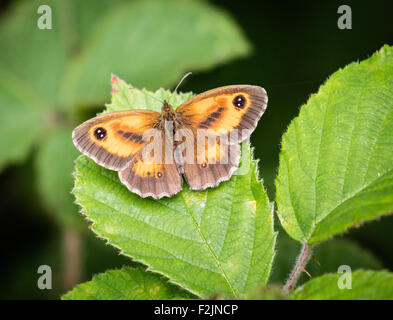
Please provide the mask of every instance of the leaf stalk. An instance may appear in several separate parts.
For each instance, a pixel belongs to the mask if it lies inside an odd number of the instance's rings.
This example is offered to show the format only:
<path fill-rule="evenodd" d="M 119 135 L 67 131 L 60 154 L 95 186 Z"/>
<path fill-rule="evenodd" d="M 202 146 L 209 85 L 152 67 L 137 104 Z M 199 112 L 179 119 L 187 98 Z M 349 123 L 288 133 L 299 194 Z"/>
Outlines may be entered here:
<path fill-rule="evenodd" d="M 309 246 L 305 241 L 302 245 L 302 248 L 295 265 L 288 279 L 283 288 L 283 290 L 284 294 L 288 294 L 294 287 L 296 283 L 302 272 L 305 272 L 305 267 L 311 256 L 311 246 Z"/>

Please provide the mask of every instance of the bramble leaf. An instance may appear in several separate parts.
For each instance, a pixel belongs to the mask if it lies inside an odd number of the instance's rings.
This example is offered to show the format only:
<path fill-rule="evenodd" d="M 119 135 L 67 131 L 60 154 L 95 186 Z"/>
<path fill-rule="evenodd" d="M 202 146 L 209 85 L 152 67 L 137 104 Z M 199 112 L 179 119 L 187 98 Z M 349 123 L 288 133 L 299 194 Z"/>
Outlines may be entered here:
<path fill-rule="evenodd" d="M 92 230 L 126 255 L 148 266 L 151 271 L 163 274 L 172 282 L 180 285 L 198 296 L 206 296 L 216 293 L 222 293 L 238 296 L 260 284 L 267 283 L 274 254 L 274 247 L 276 235 L 273 229 L 272 210 L 273 210 L 262 184 L 258 179 L 257 164 L 252 158 L 252 152 L 247 142 L 242 153 L 242 167 L 250 170 L 242 170 L 242 174 L 234 174 L 229 181 L 221 183 L 219 187 L 199 192 L 189 190 L 185 182 L 181 192 L 173 197 L 155 200 L 150 197 L 144 199 L 129 191 L 119 180 L 116 172 L 105 169 L 85 156 L 80 156 L 76 162 L 74 195 L 83 212 L 92 223 Z M 118 97 L 130 95 L 120 107 L 139 108 L 142 92 L 131 89 L 118 79 L 114 87 L 124 93 L 116 91 L 110 107 L 114 111 Z M 162 99 L 170 93 L 161 89 L 153 95 Z M 179 94 L 172 100 L 180 103 L 182 99 L 186 99 L 189 95 Z M 158 108 L 160 103 L 151 98 L 150 110 Z M 138 101 L 138 105 L 133 105 L 133 101 Z"/>
<path fill-rule="evenodd" d="M 315 95 L 302 108 L 298 117 L 293 120 L 283 137 L 278 176 L 276 180 L 278 216 L 287 233 L 297 241 L 305 241 L 311 244 L 319 242 L 344 231 L 350 227 L 393 211 L 393 48 L 386 46 L 370 58 L 360 63 L 353 63 L 334 73 Z"/>
<path fill-rule="evenodd" d="M 278 285 L 261 285 L 247 292 L 242 298 L 242 299 L 247 300 L 291 300 L 290 296 L 286 294 L 282 291 L 282 287 Z"/>
<path fill-rule="evenodd" d="M 297 300 L 389 300 L 393 299 L 393 274 L 386 271 L 368 271 L 358 270 L 351 275 L 343 273 L 344 274 L 326 274 L 320 277 L 312 279 L 307 282 L 302 286 L 297 289 L 290 295 Z M 340 277 L 347 277 L 348 275 L 349 278 L 340 280 Z M 348 283 L 350 277 L 351 286 L 349 289 Z M 338 287 L 342 283 L 344 288 Z M 348 285 L 348 289 L 344 287 Z"/>
<path fill-rule="evenodd" d="M 110 270 L 94 276 L 92 280 L 76 286 L 69 292 L 61 297 L 64 300 L 160 300 L 183 299 L 190 299 L 195 298 L 191 294 L 175 285 L 171 284 L 163 277 L 144 270 L 141 268 L 124 267 L 119 270 Z"/>

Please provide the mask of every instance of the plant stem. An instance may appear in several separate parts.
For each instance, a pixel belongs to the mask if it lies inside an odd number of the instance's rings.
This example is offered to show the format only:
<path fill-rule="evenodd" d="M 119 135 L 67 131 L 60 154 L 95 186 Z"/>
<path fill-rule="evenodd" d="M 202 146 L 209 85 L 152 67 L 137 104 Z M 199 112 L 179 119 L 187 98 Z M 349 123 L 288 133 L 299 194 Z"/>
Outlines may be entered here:
<path fill-rule="evenodd" d="M 82 269 L 81 260 L 82 255 L 81 248 L 81 238 L 79 232 L 71 229 L 67 229 L 64 233 L 63 238 L 63 272 L 62 279 L 64 290 L 67 291 L 71 289 L 79 282 L 81 275 L 81 267 Z"/>
<path fill-rule="evenodd" d="M 286 295 L 287 294 L 293 289 L 299 277 L 304 270 L 307 263 L 311 256 L 311 248 L 307 243 L 303 243 L 303 245 L 300 253 L 298 257 L 295 265 L 285 285 L 284 286 L 283 291 Z"/>

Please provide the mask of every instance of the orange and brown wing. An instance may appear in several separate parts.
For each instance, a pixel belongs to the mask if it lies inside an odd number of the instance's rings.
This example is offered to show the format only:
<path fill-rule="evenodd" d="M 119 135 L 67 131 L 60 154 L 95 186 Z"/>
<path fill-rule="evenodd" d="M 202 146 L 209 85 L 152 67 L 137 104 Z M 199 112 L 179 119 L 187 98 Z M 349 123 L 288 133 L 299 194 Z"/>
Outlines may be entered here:
<path fill-rule="evenodd" d="M 119 177 L 122 183 L 127 186 L 128 189 L 133 192 L 144 198 L 144 197 L 151 196 L 156 199 L 159 199 L 165 196 L 170 197 L 179 192 L 182 188 L 182 178 L 178 171 L 176 164 L 160 164 L 143 162 L 143 161 L 138 153 L 123 170 L 119 171 Z"/>
<path fill-rule="evenodd" d="M 197 129 L 209 129 L 213 134 L 220 135 L 225 135 L 237 128 L 242 135 L 239 142 L 245 140 L 256 127 L 259 120 L 266 108 L 267 104 L 267 95 L 265 90 L 259 86 L 243 85 L 234 85 L 222 87 L 205 92 L 194 97 L 179 106 L 176 111 L 185 124 Z"/>
<path fill-rule="evenodd" d="M 193 149 L 193 162 L 185 161 L 181 166 L 181 171 L 184 175 L 191 189 L 202 190 L 211 187 L 215 187 L 221 182 L 229 179 L 238 166 L 240 159 L 240 147 L 239 143 L 247 138 L 255 128 L 267 105 L 267 95 L 264 89 L 257 86 L 241 85 L 223 87 L 211 90 L 196 96 L 178 107 L 176 111 L 190 136 L 183 143 L 189 144 L 186 148 Z M 215 144 L 211 144 L 207 139 L 198 140 L 197 136 L 204 131 L 206 135 L 211 135 L 217 139 Z M 233 140 L 232 132 L 237 129 L 238 133 L 237 139 Z M 183 159 L 187 157 L 183 151 Z"/>
<path fill-rule="evenodd" d="M 210 187 L 217 187 L 221 182 L 229 180 L 239 165 L 240 155 L 240 144 L 234 144 L 232 145 L 228 145 L 228 152 L 232 154 L 232 156 L 228 156 L 227 161 L 219 162 L 221 161 L 214 161 L 214 163 L 210 163 L 207 161 L 202 163 L 188 164 L 184 164 L 184 175 L 187 182 L 191 190 L 203 190 Z"/>
<path fill-rule="evenodd" d="M 131 191 L 143 197 L 151 196 L 157 200 L 165 196 L 170 197 L 179 192 L 182 188 L 182 178 L 174 161 L 173 156 L 173 142 L 166 138 L 163 130 L 150 142 L 152 146 L 149 145 L 140 150 L 123 170 L 119 171 L 119 177 L 122 183 Z M 154 156 L 148 159 L 151 150 L 160 153 L 159 157 Z M 166 157 L 166 151 L 169 151 L 170 156 Z"/>
<path fill-rule="evenodd" d="M 184 126 L 176 133 L 184 139 L 177 139 L 183 142 L 178 144 L 175 152 L 175 156 L 180 172 L 184 174 L 186 180 L 191 190 L 203 190 L 209 187 L 216 187 L 223 181 L 229 180 L 233 173 L 238 167 L 240 159 L 240 143 L 229 143 L 229 137 L 212 135 L 205 130 L 197 130 L 190 127 Z"/>
<path fill-rule="evenodd" d="M 85 122 L 75 128 L 72 134 L 73 142 L 78 149 L 98 163 L 106 168 L 119 171 L 127 166 L 133 156 L 148 143 L 143 137 L 144 132 L 155 127 L 158 122 L 160 114 L 154 111 L 142 110 L 133 110 L 131 111 L 123 111 L 103 114 Z"/>

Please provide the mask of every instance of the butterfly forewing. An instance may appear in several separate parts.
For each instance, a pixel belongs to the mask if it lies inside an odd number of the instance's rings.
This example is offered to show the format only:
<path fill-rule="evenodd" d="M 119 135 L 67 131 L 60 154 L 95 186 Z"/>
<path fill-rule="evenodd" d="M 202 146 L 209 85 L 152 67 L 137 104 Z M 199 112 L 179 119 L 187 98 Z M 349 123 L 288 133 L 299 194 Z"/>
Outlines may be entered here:
<path fill-rule="evenodd" d="M 143 139 L 143 135 L 145 131 L 152 128 L 158 123 L 159 113 L 153 111 L 143 110 L 133 110 L 131 111 L 125 111 L 103 114 L 85 122 L 75 128 L 72 135 L 75 146 L 82 152 L 94 160 L 99 164 L 109 169 L 116 170 L 121 170 L 127 165 L 135 154 L 149 142 Z"/>
<path fill-rule="evenodd" d="M 208 129 L 217 135 L 224 135 L 229 133 L 234 130 L 239 130 L 240 142 L 249 137 L 251 133 L 256 127 L 259 120 L 266 108 L 267 104 L 267 95 L 265 90 L 259 86 L 243 85 L 236 85 L 232 86 L 227 86 L 211 90 L 196 96 L 187 101 L 175 110 L 183 120 L 195 129 Z"/>

